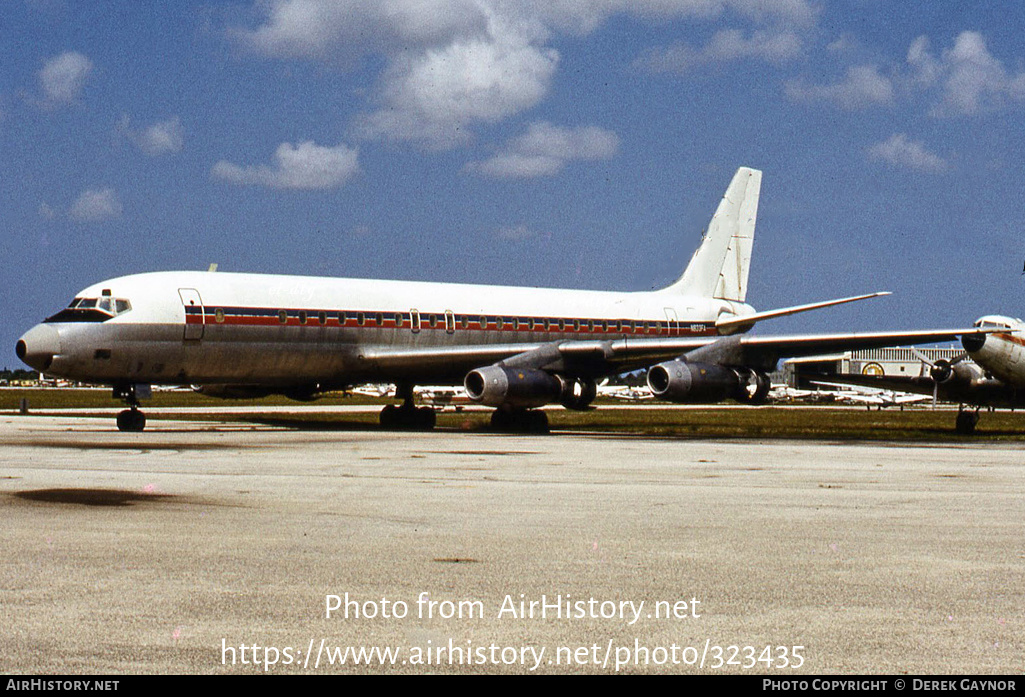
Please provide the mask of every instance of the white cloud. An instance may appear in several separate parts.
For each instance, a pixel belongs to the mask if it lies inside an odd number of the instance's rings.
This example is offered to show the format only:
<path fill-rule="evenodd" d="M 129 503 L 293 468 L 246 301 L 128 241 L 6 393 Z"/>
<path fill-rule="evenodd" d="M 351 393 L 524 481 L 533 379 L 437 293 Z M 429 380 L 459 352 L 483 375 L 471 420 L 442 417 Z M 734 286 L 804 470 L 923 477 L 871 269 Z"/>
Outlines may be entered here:
<path fill-rule="evenodd" d="M 275 152 L 273 167 L 265 165 L 243 167 L 224 161 L 217 162 L 212 171 L 214 176 L 236 184 L 251 184 L 283 189 L 320 190 L 334 188 L 342 185 L 358 172 L 358 151 L 341 144 L 334 147 L 317 146 L 313 141 L 306 141 L 294 146 L 288 143 L 282 143 Z"/>
<path fill-rule="evenodd" d="M 264 22 L 254 29 L 235 31 L 242 41 L 262 54 L 279 57 L 307 57 L 348 61 L 370 52 L 389 54 L 398 51 L 437 48 L 480 35 L 486 31 L 488 23 L 496 19 L 522 27 L 533 27 L 534 41 L 541 44 L 552 31 L 582 35 L 594 31 L 613 15 L 624 14 L 660 21 L 684 18 L 713 19 L 729 12 L 750 22 L 795 27 L 807 27 L 815 21 L 817 10 L 809 0 L 412 0 L 267 0 L 261 4 L 264 9 Z"/>
<path fill-rule="evenodd" d="M 314 59 L 344 68 L 368 65 L 365 56 L 383 57 L 386 65 L 373 91 L 374 105 L 357 118 L 354 127 L 360 137 L 414 142 L 433 148 L 449 148 L 471 139 L 473 128 L 482 123 L 495 123 L 534 107 L 549 94 L 560 55 L 551 45 L 552 36 L 561 33 L 583 35 L 596 30 L 613 15 L 622 14 L 660 22 L 682 19 L 707 20 L 722 16 L 768 29 L 746 34 L 739 31 L 719 32 L 698 57 L 704 61 L 749 58 L 782 62 L 801 50 L 795 31 L 813 25 L 818 12 L 808 0 L 512 0 L 267 0 L 260 5 L 264 19 L 256 28 L 238 30 L 234 34 L 251 50 L 270 57 Z"/>
<path fill-rule="evenodd" d="M 608 159 L 615 155 L 619 146 L 619 140 L 615 133 L 598 127 L 590 126 L 573 129 L 556 126 L 546 122 L 538 122 L 530 126 L 527 133 L 511 141 L 504 150 L 484 161 L 469 163 L 465 169 L 490 176 L 512 178 L 547 176 L 560 172 L 570 161 Z"/>
<path fill-rule="evenodd" d="M 417 50 L 426 46 L 450 43 L 457 37 L 472 34 L 486 27 L 486 3 L 475 0 L 272 0 L 263 4 L 266 8 L 266 21 L 255 29 L 236 32 L 242 41 L 263 54 L 278 57 L 301 57 L 336 60 L 349 63 L 367 53 L 388 52 L 400 46 Z"/>
<path fill-rule="evenodd" d="M 93 69 L 93 63 L 85 56 L 76 52 L 65 52 L 47 61 L 39 72 L 38 77 L 42 94 L 42 106 L 49 108 L 71 104 L 78 98 L 88 77 Z"/>
<path fill-rule="evenodd" d="M 119 130 L 123 132 L 130 141 L 144 153 L 150 156 L 156 156 L 181 152 L 184 146 L 184 133 L 179 117 L 173 117 L 141 129 L 131 129 L 128 117 L 124 116 L 119 126 Z"/>
<path fill-rule="evenodd" d="M 939 100 L 932 113 L 941 116 L 970 115 L 1004 106 L 1009 102 L 1025 102 L 1025 72 L 1010 74 L 999 60 L 991 54 L 981 33 L 972 31 L 963 31 L 956 37 L 953 47 L 943 52 L 939 59 L 931 53 L 927 37 L 919 37 L 913 42 L 908 54 L 908 62 L 913 70 L 913 78 L 916 84 L 923 87 L 938 86 L 940 91 Z"/>
<path fill-rule="evenodd" d="M 901 133 L 892 136 L 887 140 L 871 146 L 868 150 L 869 159 L 880 160 L 899 167 L 908 168 L 924 172 L 943 172 L 949 168 L 947 161 L 926 149 L 922 142 L 909 140 L 905 134 Z"/>
<path fill-rule="evenodd" d="M 855 66 L 848 69 L 845 79 L 834 84 L 809 86 L 797 81 L 787 82 L 786 91 L 792 99 L 809 102 L 826 101 L 848 110 L 861 109 L 873 106 L 891 104 L 895 97 L 895 88 L 891 79 L 881 74 L 875 66 Z"/>
<path fill-rule="evenodd" d="M 360 131 L 365 137 L 419 142 L 434 148 L 450 147 L 469 138 L 471 126 L 477 122 L 494 123 L 533 107 L 547 94 L 559 57 L 557 51 L 532 45 L 526 37 L 499 23 L 493 23 L 486 36 L 462 40 L 394 63 L 389 70 L 381 99 L 383 107 L 360 120 Z"/>
<path fill-rule="evenodd" d="M 716 33 L 703 48 L 695 49 L 686 44 L 677 44 L 669 48 L 647 51 L 637 64 L 655 72 L 685 72 L 696 67 L 742 60 L 759 60 L 779 65 L 800 56 L 802 52 L 802 41 L 797 34 L 789 30 L 777 31 L 756 31 L 748 38 L 740 30 L 723 30 Z"/>
<path fill-rule="evenodd" d="M 851 67 L 842 81 L 825 85 L 808 85 L 800 81 L 790 81 L 786 87 L 787 94 L 794 99 L 807 102 L 826 101 L 846 109 L 853 109 L 890 104 L 899 99 L 922 98 L 931 104 L 928 112 L 934 116 L 969 116 L 1025 102 L 1025 71 L 1011 72 L 990 53 L 983 34 L 972 31 L 963 31 L 955 38 L 953 46 L 938 56 L 933 52 L 928 37 L 919 35 L 910 45 L 903 63 L 896 61 L 885 73 L 876 67 L 866 65 Z"/>
<path fill-rule="evenodd" d="M 92 189 L 84 191 L 73 204 L 68 215 L 74 220 L 82 222 L 95 222 L 122 217 L 123 207 L 115 191 L 109 187 L 104 189 Z M 46 215 L 45 211 L 41 210 L 41 214 Z"/>

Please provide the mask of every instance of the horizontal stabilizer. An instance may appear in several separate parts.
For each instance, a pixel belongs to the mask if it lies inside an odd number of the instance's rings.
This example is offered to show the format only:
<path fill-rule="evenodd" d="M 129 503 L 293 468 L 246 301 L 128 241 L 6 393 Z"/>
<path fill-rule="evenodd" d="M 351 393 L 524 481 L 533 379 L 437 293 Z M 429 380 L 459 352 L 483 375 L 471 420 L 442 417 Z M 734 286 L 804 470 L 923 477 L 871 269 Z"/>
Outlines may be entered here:
<path fill-rule="evenodd" d="M 720 333 L 726 334 L 736 331 L 746 329 L 757 322 L 762 320 L 795 314 L 811 310 L 892 294 L 888 292 L 875 292 L 875 293 L 807 304 L 756 313 L 742 316 L 728 315 L 721 315 L 716 321 L 716 326 Z"/>

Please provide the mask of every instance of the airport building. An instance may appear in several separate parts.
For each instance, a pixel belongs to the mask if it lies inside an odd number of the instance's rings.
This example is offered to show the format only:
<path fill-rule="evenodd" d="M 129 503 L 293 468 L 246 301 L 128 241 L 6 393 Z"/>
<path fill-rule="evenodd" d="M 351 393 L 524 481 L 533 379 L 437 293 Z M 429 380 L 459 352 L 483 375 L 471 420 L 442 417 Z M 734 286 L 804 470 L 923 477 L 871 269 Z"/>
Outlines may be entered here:
<path fill-rule="evenodd" d="M 960 346 L 933 348 L 886 348 L 843 352 L 845 353 L 789 359 L 783 363 L 781 381 L 792 388 L 809 389 L 808 380 L 821 380 L 823 376 L 859 374 L 865 375 L 908 376 L 915 377 L 928 375 L 929 366 L 922 357 L 933 363 L 940 360 L 952 360 L 965 352 Z M 970 358 L 963 362 L 971 362 Z"/>

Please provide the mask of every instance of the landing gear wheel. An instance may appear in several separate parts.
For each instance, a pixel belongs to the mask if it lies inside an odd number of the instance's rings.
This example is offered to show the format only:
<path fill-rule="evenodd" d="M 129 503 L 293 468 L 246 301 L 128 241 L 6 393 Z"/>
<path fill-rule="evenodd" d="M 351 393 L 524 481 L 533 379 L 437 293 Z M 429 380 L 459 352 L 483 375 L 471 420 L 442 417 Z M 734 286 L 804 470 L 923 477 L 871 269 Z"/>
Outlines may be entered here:
<path fill-rule="evenodd" d="M 970 411 L 961 409 L 958 413 L 956 421 L 956 432 L 965 435 L 972 435 L 975 431 L 979 418 L 979 413 L 976 411 Z"/>
<path fill-rule="evenodd" d="M 426 407 L 419 407 L 416 411 L 416 426 L 417 430 L 429 431 L 434 429 L 436 422 L 436 414 L 433 408 L 424 406 Z"/>
<path fill-rule="evenodd" d="M 117 416 L 116 422 L 119 430 L 126 432 L 142 432 L 146 424 L 146 417 L 142 412 L 136 409 L 128 409 L 120 412 Z"/>
<path fill-rule="evenodd" d="M 544 411 L 536 409 L 522 409 L 510 410 L 498 409 L 492 414 L 491 425 L 494 431 L 506 433 L 550 433 L 549 419 Z"/>
<path fill-rule="evenodd" d="M 392 429 L 426 431 L 432 430 L 436 424 L 436 415 L 433 409 L 429 407 L 415 407 L 404 405 L 400 406 L 394 405 L 388 405 L 381 410 L 379 421 L 382 427 Z"/>

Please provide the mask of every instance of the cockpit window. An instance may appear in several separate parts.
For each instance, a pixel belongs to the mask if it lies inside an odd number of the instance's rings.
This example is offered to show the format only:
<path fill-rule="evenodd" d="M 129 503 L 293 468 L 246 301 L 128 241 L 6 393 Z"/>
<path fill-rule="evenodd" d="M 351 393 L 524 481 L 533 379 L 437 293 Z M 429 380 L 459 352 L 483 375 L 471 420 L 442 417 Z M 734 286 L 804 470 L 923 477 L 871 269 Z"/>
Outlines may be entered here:
<path fill-rule="evenodd" d="M 48 318 L 43 322 L 103 322 L 131 310 L 131 303 L 127 299 L 105 296 L 100 298 L 85 298 L 77 297 L 73 299 L 67 308 Z"/>

